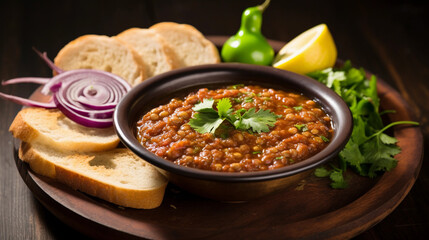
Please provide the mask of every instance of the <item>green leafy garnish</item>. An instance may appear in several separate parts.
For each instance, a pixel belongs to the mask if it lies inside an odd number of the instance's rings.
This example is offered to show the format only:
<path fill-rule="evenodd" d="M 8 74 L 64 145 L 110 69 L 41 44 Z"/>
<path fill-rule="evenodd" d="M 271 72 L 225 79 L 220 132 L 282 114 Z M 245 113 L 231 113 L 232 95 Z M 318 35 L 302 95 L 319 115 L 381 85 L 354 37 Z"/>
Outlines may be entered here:
<path fill-rule="evenodd" d="M 212 99 L 204 99 L 203 102 L 196 104 L 192 109 L 197 112 L 188 124 L 199 133 L 209 133 L 214 134 L 216 130 L 225 120 L 227 121 L 238 130 L 255 132 L 257 133 L 268 132 L 270 127 L 274 126 L 274 124 L 279 116 L 267 110 L 261 109 L 257 111 L 253 108 L 247 110 L 245 109 L 240 109 L 234 112 L 233 112 L 231 103 L 229 98 L 221 98 L 216 104 L 216 111 L 213 107 L 215 101 Z"/>
<path fill-rule="evenodd" d="M 314 174 L 318 177 L 328 177 L 331 179 L 332 183 L 331 182 L 331 187 L 337 189 L 342 189 L 347 187 L 348 186 L 347 183 L 344 178 L 343 174 L 343 170 L 338 168 L 334 166 L 331 167 L 333 168 L 329 170 L 324 167 L 320 167 L 315 170 Z"/>
<path fill-rule="evenodd" d="M 244 100 L 245 103 L 253 102 L 254 101 L 253 97 L 245 97 Z"/>
<path fill-rule="evenodd" d="M 308 131 L 308 128 L 306 124 L 297 124 L 295 125 L 294 125 L 298 130 L 303 132 Z"/>
<path fill-rule="evenodd" d="M 392 169 L 397 165 L 397 160 L 393 157 L 400 152 L 400 148 L 396 145 L 397 139 L 384 133 L 390 127 L 400 124 L 405 124 L 418 125 L 418 122 L 408 121 L 403 121 L 393 122 L 384 128 L 381 115 L 387 111 L 380 113 L 379 110 L 380 100 L 377 94 L 377 81 L 375 76 L 367 78 L 364 70 L 353 68 L 349 60 L 347 61 L 342 68 L 338 69 L 329 68 L 308 74 L 311 77 L 326 85 L 337 93 L 346 102 L 350 109 L 353 117 L 353 129 L 351 137 L 345 147 L 339 154 L 338 162 L 330 166 L 330 170 L 323 168 L 316 169 L 315 175 L 319 177 L 330 177 L 332 182 L 330 187 L 337 188 L 343 188 L 348 187 L 344 177 L 347 167 L 349 167 L 361 176 L 375 177 L 379 174 Z M 326 137 L 320 136 L 324 142 L 330 141 Z"/>
<path fill-rule="evenodd" d="M 218 114 L 204 113 L 199 113 L 195 114 L 194 118 L 190 120 L 189 124 L 198 132 L 202 133 L 206 133 L 208 132 L 214 134 L 217 128 L 222 124 L 223 120 L 216 115 Z"/>
<path fill-rule="evenodd" d="M 342 170 L 334 170 L 336 171 L 332 171 L 329 176 L 332 182 L 331 185 L 332 188 L 339 189 L 343 189 L 348 187 L 348 185 L 344 178 Z"/>
<path fill-rule="evenodd" d="M 279 116 L 273 113 L 268 110 L 260 109 L 257 113 L 254 107 L 250 109 L 245 111 L 240 111 L 233 115 L 231 119 L 234 119 L 233 124 L 238 130 L 251 130 L 258 133 L 265 132 L 269 132 L 269 127 L 273 126 Z M 243 112 L 243 114 L 240 113 Z"/>
<path fill-rule="evenodd" d="M 227 88 L 233 89 L 237 89 L 245 87 L 244 86 L 244 84 L 235 84 L 237 85 L 233 85 Z"/>
<path fill-rule="evenodd" d="M 301 106 L 294 106 L 293 108 L 297 111 L 300 111 L 304 108 Z"/>
<path fill-rule="evenodd" d="M 214 103 L 214 99 L 206 99 L 206 100 L 200 103 L 195 105 L 193 108 L 194 111 L 199 112 L 190 120 L 189 124 L 198 132 L 205 133 L 205 132 L 209 132 L 214 134 L 215 131 L 220 125 L 223 121 L 219 116 L 218 112 L 213 109 L 212 107 Z"/>
<path fill-rule="evenodd" d="M 232 111 L 231 109 L 232 105 L 229 99 L 227 98 L 223 98 L 219 100 L 217 104 L 218 114 L 220 118 L 224 119 L 228 117 L 228 116 Z"/>
<path fill-rule="evenodd" d="M 243 101 L 243 99 L 239 98 L 233 98 L 231 99 L 237 103 L 242 103 Z"/>
<path fill-rule="evenodd" d="M 214 100 L 212 99 L 204 99 L 203 102 L 196 104 L 192 109 L 197 112 L 204 112 L 204 111 L 208 112 L 217 113 L 213 108 Z"/>
<path fill-rule="evenodd" d="M 329 142 L 330 140 L 324 136 L 323 135 L 319 137 L 325 142 Z"/>
<path fill-rule="evenodd" d="M 320 167 L 316 169 L 314 173 L 317 177 L 327 177 L 329 176 L 331 172 L 325 168 L 324 167 Z"/>

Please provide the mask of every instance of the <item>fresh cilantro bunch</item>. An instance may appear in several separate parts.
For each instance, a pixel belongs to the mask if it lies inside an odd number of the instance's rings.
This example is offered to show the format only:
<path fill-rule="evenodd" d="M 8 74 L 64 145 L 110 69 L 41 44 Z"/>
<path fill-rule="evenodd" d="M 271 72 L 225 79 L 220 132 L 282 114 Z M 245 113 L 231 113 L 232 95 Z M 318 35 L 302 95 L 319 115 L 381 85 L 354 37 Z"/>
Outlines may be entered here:
<path fill-rule="evenodd" d="M 276 121 L 280 116 L 273 113 L 268 110 L 261 109 L 257 111 L 253 108 L 247 110 L 245 109 L 240 109 L 234 112 L 229 98 L 222 98 L 216 102 L 216 109 L 212 108 L 216 100 L 210 99 L 205 99 L 200 103 L 196 104 L 193 108 L 196 113 L 189 123 L 191 127 L 200 133 L 210 133 L 215 134 L 216 131 L 224 121 L 227 121 L 238 130 L 254 132 L 260 133 L 269 131 L 269 127 L 272 127 Z"/>
<path fill-rule="evenodd" d="M 339 160 L 337 165 L 331 163 L 331 169 L 321 168 L 316 169 L 315 175 L 319 177 L 329 177 L 332 181 L 331 186 L 334 188 L 347 188 L 347 183 L 344 178 L 344 174 L 347 168 L 350 167 L 362 176 L 375 177 L 380 173 L 392 170 L 397 164 L 397 160 L 393 157 L 401 151 L 397 145 L 397 139 L 384 133 L 390 127 L 401 124 L 409 124 L 418 125 L 418 123 L 410 121 L 400 121 L 384 126 L 381 117 L 382 113 L 379 112 L 380 100 L 377 94 L 377 81 L 375 75 L 367 80 L 364 69 L 357 69 L 352 67 L 350 61 L 347 61 L 342 68 L 338 69 L 329 68 L 308 74 L 311 77 L 317 80 L 333 90 L 346 102 L 350 109 L 353 117 L 353 129 L 351 137 L 345 147 L 339 154 Z"/>

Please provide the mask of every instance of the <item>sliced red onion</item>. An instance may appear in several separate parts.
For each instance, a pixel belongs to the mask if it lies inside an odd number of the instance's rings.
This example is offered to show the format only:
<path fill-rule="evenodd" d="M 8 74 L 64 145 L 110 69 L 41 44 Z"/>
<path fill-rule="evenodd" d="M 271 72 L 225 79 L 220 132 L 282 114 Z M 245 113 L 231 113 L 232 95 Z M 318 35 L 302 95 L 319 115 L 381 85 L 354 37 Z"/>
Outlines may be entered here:
<path fill-rule="evenodd" d="M 45 62 L 48 66 L 58 74 L 60 74 L 64 72 L 63 70 L 58 67 L 47 57 L 47 53 L 45 52 L 42 53 L 35 48 L 32 49 L 45 61 Z"/>
<path fill-rule="evenodd" d="M 64 111 L 70 111 L 70 114 L 74 114 L 86 117 L 97 119 L 111 118 L 117 103 L 128 91 L 131 87 L 123 80 L 115 75 L 100 71 L 88 70 L 74 70 L 66 72 L 67 73 L 71 72 L 73 77 L 67 77 L 71 74 L 61 74 L 68 78 L 57 79 L 61 84 L 61 87 L 57 88 L 54 82 L 53 84 L 54 100 L 57 106 L 60 105 L 64 106 Z"/>
<path fill-rule="evenodd" d="M 47 57 L 45 53 L 41 53 L 35 50 L 48 64 L 53 70 L 60 73 L 49 80 L 42 78 L 21 78 L 13 79 L 3 82 L 4 85 L 18 83 L 29 82 L 45 84 L 41 91 L 45 95 L 53 94 L 50 103 L 42 103 L 6 94 L 0 93 L 0 97 L 27 106 L 49 108 L 57 108 L 63 112 L 68 118 L 82 125 L 89 127 L 103 128 L 112 126 L 113 122 L 112 116 L 116 106 L 122 98 L 131 88 L 127 81 L 116 75 L 103 71 L 88 69 L 84 69 L 64 71 L 55 66 Z"/>
<path fill-rule="evenodd" d="M 14 102 L 21 105 L 31 107 L 37 107 L 46 108 L 48 109 L 55 108 L 57 107 L 53 101 L 47 102 L 49 103 L 39 102 L 35 101 L 19 97 L 7 94 L 1 93 L 0 91 L 0 97 L 4 99 L 9 101 Z"/>
<path fill-rule="evenodd" d="M 32 83 L 41 84 L 45 84 L 50 81 L 50 78 L 46 78 L 28 77 L 24 77 L 20 78 L 16 78 L 4 81 L 2 81 L 2 85 L 16 84 L 19 83 Z"/>
<path fill-rule="evenodd" d="M 106 118 L 94 118 L 90 116 L 86 116 L 78 114 L 69 108 L 69 105 L 64 104 L 64 105 L 58 102 L 56 96 L 58 95 L 54 95 L 53 97 L 54 101 L 55 102 L 58 109 L 66 116 L 73 121 L 79 124 L 83 125 L 87 127 L 100 128 L 104 128 L 111 127 L 113 123 L 113 119 L 112 117 Z"/>
<path fill-rule="evenodd" d="M 132 87 L 123 79 L 113 74 L 104 71 L 84 69 L 78 70 L 71 70 L 58 75 L 52 79 L 49 83 L 45 85 L 42 91 L 50 90 L 53 94 L 53 99 L 57 107 L 67 116 L 74 121 L 86 126 L 97 127 L 102 127 L 111 126 L 113 122 L 112 118 L 115 107 L 120 100 Z"/>

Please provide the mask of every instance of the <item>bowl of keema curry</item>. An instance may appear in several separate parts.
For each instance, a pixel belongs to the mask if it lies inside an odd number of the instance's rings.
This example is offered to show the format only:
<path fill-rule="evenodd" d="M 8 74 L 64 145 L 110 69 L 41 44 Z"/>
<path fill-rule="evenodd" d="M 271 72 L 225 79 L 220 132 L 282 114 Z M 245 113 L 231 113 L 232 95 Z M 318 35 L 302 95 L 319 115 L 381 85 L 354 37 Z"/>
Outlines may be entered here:
<path fill-rule="evenodd" d="M 349 139 L 353 125 L 350 110 L 344 102 L 336 93 L 309 77 L 270 67 L 235 63 L 221 63 L 184 68 L 168 72 L 149 79 L 133 88 L 121 101 L 115 110 L 114 119 L 115 128 L 123 144 L 141 158 L 155 166 L 168 178 L 171 183 L 191 193 L 212 199 L 224 201 L 246 201 L 266 195 L 294 185 L 313 172 L 315 168 L 335 157 L 343 148 Z"/>

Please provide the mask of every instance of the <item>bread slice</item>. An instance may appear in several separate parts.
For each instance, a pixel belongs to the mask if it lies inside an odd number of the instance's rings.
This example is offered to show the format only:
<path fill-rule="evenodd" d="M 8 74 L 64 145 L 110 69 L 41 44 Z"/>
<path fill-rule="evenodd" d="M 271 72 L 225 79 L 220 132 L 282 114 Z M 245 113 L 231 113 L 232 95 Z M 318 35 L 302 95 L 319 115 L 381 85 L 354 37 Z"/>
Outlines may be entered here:
<path fill-rule="evenodd" d="M 109 150 L 115 148 L 118 144 L 120 140 L 115 132 L 113 127 L 107 128 L 89 128 L 78 124 L 69 119 L 60 111 L 56 109 L 32 108 L 23 108 L 16 116 L 9 129 L 13 136 L 21 140 L 26 142 L 46 144 L 52 148 L 65 151 L 79 151 L 84 152 Z"/>
<path fill-rule="evenodd" d="M 119 148 L 109 151 L 92 153 L 70 152 L 58 151 L 44 145 L 22 142 L 19 151 L 19 158 L 29 164 L 31 169 L 38 174 L 52 178 L 75 189 L 116 204 L 120 206 L 143 209 L 149 209 L 158 207 L 162 202 L 167 182 L 166 178 L 151 165 L 135 155 L 130 150 L 123 148 Z"/>
<path fill-rule="evenodd" d="M 219 63 L 220 59 L 219 53 L 215 45 L 204 37 L 202 33 L 192 26 L 187 24 L 180 24 L 172 22 L 162 22 L 149 27 L 165 38 L 173 50 L 179 62 L 179 67 L 184 67 L 204 64 Z"/>
<path fill-rule="evenodd" d="M 119 76 L 125 79 L 133 86 L 141 82 L 145 79 L 144 64 L 140 56 L 132 49 L 127 46 L 117 39 L 102 35 L 84 35 L 70 42 L 61 49 L 54 60 L 55 65 L 64 70 L 85 69 L 95 69 L 110 72 Z"/>
<path fill-rule="evenodd" d="M 161 35 L 156 33 L 156 31 L 150 29 L 136 28 L 130 28 L 117 35 L 116 38 L 130 45 L 142 58 L 146 68 L 147 77 L 151 77 L 174 69 L 178 67 L 177 60 L 175 60 L 172 50 L 169 46 L 166 41 Z"/>

